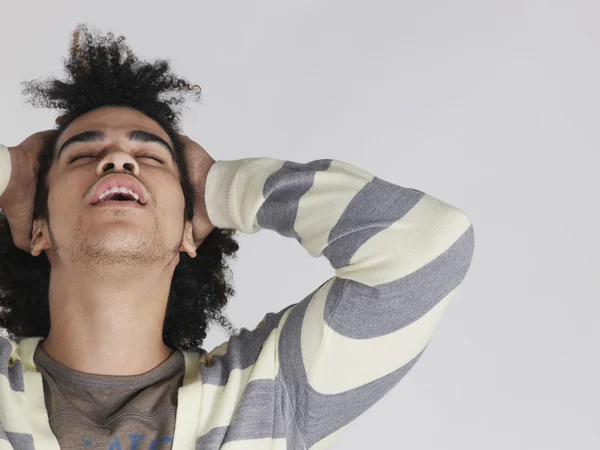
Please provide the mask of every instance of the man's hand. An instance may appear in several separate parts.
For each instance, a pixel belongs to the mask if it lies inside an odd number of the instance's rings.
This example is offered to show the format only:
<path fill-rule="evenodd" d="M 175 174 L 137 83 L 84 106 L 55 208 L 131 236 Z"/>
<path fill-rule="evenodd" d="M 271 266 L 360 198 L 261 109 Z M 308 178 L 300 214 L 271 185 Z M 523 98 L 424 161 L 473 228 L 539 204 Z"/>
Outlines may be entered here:
<path fill-rule="evenodd" d="M 11 178 L 7 188 L 1 197 L 1 204 L 10 226 L 11 233 L 15 246 L 26 252 L 30 251 L 33 223 L 33 214 L 38 174 L 38 158 L 47 142 L 56 136 L 57 130 L 47 130 L 33 134 L 16 147 L 9 148 L 11 159 Z"/>
<path fill-rule="evenodd" d="M 213 231 L 215 227 L 210 221 L 207 212 L 205 200 L 205 193 L 206 179 L 211 167 L 216 161 L 197 143 L 191 140 L 188 136 L 182 135 L 177 135 L 184 145 L 184 158 L 189 172 L 190 180 L 196 191 L 196 203 L 194 208 L 193 229 L 193 237 L 197 249 L 209 234 Z"/>

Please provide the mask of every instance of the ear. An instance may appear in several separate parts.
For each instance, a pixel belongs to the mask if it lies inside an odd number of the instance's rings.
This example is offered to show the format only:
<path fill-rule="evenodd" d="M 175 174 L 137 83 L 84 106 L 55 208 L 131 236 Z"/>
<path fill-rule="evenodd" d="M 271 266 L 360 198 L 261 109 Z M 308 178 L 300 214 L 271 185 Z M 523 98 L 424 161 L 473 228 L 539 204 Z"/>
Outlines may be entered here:
<path fill-rule="evenodd" d="M 195 258 L 197 256 L 196 247 L 193 237 L 193 226 L 191 221 L 186 221 L 184 233 L 184 237 L 180 248 L 180 252 L 186 252 L 191 258 Z"/>
<path fill-rule="evenodd" d="M 30 251 L 31 255 L 36 257 L 40 255 L 43 251 L 47 249 L 51 249 L 50 241 L 48 239 L 48 232 L 45 225 L 45 222 L 40 219 L 36 219 L 33 223 L 32 237 L 31 242 L 31 247 Z"/>

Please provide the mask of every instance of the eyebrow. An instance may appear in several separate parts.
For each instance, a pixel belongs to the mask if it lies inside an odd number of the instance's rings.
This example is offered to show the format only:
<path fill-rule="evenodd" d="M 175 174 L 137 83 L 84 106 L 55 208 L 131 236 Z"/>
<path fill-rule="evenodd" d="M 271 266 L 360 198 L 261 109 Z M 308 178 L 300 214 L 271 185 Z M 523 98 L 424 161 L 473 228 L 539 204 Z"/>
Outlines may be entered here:
<path fill-rule="evenodd" d="M 58 154 L 57 159 L 59 159 L 62 152 L 69 146 L 77 142 L 83 142 L 90 143 L 105 140 L 105 134 L 99 130 L 89 130 L 75 135 L 68 139 L 60 148 Z M 170 152 L 172 158 L 174 159 L 174 154 L 172 149 L 168 143 L 158 136 L 152 133 L 140 130 L 135 130 L 130 132 L 127 136 L 130 141 L 146 143 L 157 143 Z"/>

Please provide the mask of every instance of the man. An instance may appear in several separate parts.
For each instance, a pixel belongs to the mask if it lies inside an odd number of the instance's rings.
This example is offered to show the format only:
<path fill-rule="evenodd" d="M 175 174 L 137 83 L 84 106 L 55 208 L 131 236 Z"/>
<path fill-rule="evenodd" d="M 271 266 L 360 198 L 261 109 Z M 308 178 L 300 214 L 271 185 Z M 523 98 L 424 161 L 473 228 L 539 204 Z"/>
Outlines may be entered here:
<path fill-rule="evenodd" d="M 123 106 L 100 106 L 81 114 L 74 113 L 51 143 L 52 163 L 47 174 L 49 221 L 37 218 L 32 227 L 30 256 L 46 255 L 51 265 L 49 292 L 51 324 L 48 336 L 29 336 L 16 339 L 0 338 L 0 437 L 6 448 L 35 449 L 82 448 L 130 448 L 217 449 L 228 443 L 228 448 L 326 448 L 344 428 L 391 390 L 416 363 L 428 344 L 436 326 L 471 264 L 474 246 L 473 226 L 464 212 L 422 192 L 387 182 L 343 161 L 321 159 L 306 164 L 269 158 L 215 161 L 196 144 L 186 139 L 186 163 L 198 197 L 193 221 L 182 220 L 185 203 L 172 133 L 140 109 Z M 163 328 L 173 274 L 183 258 L 200 259 L 200 250 L 213 229 L 227 228 L 250 234 L 265 228 L 294 239 L 313 256 L 326 256 L 337 273 L 303 300 L 291 293 L 287 304 L 278 314 L 267 314 L 254 331 L 244 330 L 209 353 L 169 347 L 163 340 Z M 29 185 L 34 173 L 27 169 L 25 147 L 0 148 L 0 208 L 13 212 L 11 231 L 17 215 L 18 182 Z M 113 192 L 107 182 L 119 184 Z"/>

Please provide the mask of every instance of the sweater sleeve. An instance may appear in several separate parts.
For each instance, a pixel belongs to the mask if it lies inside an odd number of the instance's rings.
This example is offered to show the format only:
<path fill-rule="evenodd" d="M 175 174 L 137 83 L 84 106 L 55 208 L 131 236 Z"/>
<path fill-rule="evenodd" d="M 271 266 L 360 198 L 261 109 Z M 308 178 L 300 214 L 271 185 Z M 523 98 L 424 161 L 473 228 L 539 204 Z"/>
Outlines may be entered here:
<path fill-rule="evenodd" d="M 7 147 L 0 144 L 0 198 L 8 186 L 10 180 L 11 174 L 11 160 L 10 153 Z"/>
<path fill-rule="evenodd" d="M 282 236 L 294 238 L 312 257 L 326 256 L 336 274 L 303 299 L 286 307 L 280 314 L 278 326 L 274 329 L 276 378 L 281 383 L 297 432 L 308 449 L 317 443 L 325 445 L 393 388 L 417 362 L 430 342 L 435 328 L 470 267 L 474 250 L 474 230 L 468 216 L 461 210 L 418 190 L 393 184 L 345 162 L 328 159 L 316 160 L 306 164 L 269 158 L 250 158 L 233 161 L 216 161 L 208 174 L 205 193 L 208 216 L 216 227 L 234 229 L 251 235 L 262 229 L 271 229 Z M 259 326 L 272 319 L 268 314 Z"/>

